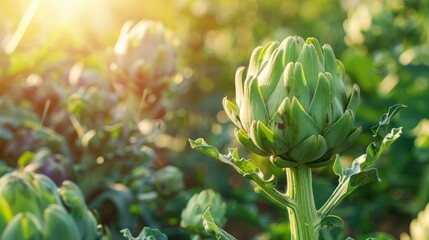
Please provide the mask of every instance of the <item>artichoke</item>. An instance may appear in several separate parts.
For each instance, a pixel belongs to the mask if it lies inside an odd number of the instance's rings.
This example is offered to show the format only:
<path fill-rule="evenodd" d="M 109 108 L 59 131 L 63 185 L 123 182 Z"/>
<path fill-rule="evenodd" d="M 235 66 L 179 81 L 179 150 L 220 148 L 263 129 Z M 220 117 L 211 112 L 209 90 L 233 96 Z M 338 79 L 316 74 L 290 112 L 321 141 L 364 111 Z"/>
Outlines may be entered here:
<path fill-rule="evenodd" d="M 331 160 L 333 154 L 340 152 L 349 147 L 357 138 L 361 131 L 360 127 L 353 128 L 360 92 L 356 84 L 348 94 L 343 78 L 344 74 L 344 68 L 341 62 L 336 59 L 332 49 L 329 45 L 320 46 L 317 39 L 309 37 L 306 41 L 299 36 L 288 37 L 282 42 L 270 42 L 264 47 L 257 47 L 252 53 L 247 73 L 243 79 L 245 67 L 239 67 L 235 74 L 236 104 L 226 98 L 223 101 L 224 110 L 237 128 L 235 132 L 236 138 L 244 147 L 262 156 L 269 156 L 272 163 L 281 168 L 290 168 L 305 165 L 309 167 L 319 167 L 328 164 Z"/>
<path fill-rule="evenodd" d="M 10 240 L 19 239 L 37 239 L 46 240 L 53 239 L 76 240 L 86 239 L 91 240 L 96 239 L 97 235 L 96 221 L 94 215 L 90 212 L 85 204 L 80 190 L 71 182 L 65 181 L 59 190 L 55 183 L 47 176 L 26 171 L 13 171 L 0 178 L 0 239 Z"/>
<path fill-rule="evenodd" d="M 114 49 L 115 59 L 111 67 L 119 81 L 130 83 L 135 90 L 142 91 L 149 88 L 156 93 L 166 87 L 167 85 L 165 80 L 172 76 L 176 73 L 177 55 L 176 51 L 177 41 L 170 30 L 164 27 L 163 23 L 147 20 L 143 20 L 134 25 L 132 21 L 126 22 L 122 28 Z"/>
<path fill-rule="evenodd" d="M 220 194 L 210 189 L 201 192 L 192 196 L 188 203 L 186 207 L 182 212 L 181 217 L 181 227 L 186 229 L 192 232 L 202 234 L 206 234 L 205 230 L 204 230 L 202 217 L 205 211 L 210 207 L 215 221 L 217 223 L 222 227 L 226 221 L 225 217 L 226 209 L 226 204 L 221 198 Z"/>
<path fill-rule="evenodd" d="M 166 166 L 156 172 L 153 178 L 153 185 L 155 189 L 161 196 L 166 197 L 170 197 L 184 189 L 184 177 L 182 172 L 177 167 L 171 166 Z"/>
<path fill-rule="evenodd" d="M 25 167 L 25 170 L 32 172 L 42 173 L 52 179 L 57 185 L 61 185 L 62 182 L 68 178 L 68 172 L 67 167 L 70 162 L 64 155 L 60 154 L 53 154 L 50 149 L 46 148 L 41 148 L 36 151 L 33 155 L 31 162 Z"/>

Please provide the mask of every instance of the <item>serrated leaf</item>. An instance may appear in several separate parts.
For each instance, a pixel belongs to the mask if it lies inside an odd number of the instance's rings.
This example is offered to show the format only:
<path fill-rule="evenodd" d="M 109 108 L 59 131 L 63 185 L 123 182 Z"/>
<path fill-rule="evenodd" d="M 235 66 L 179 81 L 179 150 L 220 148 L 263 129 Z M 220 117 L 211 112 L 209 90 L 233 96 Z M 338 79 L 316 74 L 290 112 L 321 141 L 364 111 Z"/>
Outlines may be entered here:
<path fill-rule="evenodd" d="M 352 192 L 359 187 L 371 182 L 377 181 L 381 181 L 381 179 L 379 179 L 377 169 L 373 168 L 351 175 L 350 178 L 346 195 L 350 194 Z"/>
<path fill-rule="evenodd" d="M 258 178 L 263 181 L 268 183 L 273 180 L 264 180 L 263 175 L 259 168 L 253 160 L 240 158 L 237 150 L 233 148 L 229 148 L 229 153 L 226 155 L 220 154 L 216 147 L 210 145 L 206 143 L 204 139 L 201 138 L 196 140 L 189 140 L 191 147 L 207 155 L 217 159 L 221 161 L 234 167 L 237 171 L 237 172 L 246 177 L 251 179 Z"/>
<path fill-rule="evenodd" d="M 143 229 L 137 237 L 133 237 L 129 229 L 124 229 L 120 231 L 126 239 L 131 240 L 168 240 L 168 237 L 163 233 L 157 229 L 153 228 L 145 227 Z"/>
<path fill-rule="evenodd" d="M 389 126 L 392 119 L 401 109 L 406 106 L 398 104 L 390 107 L 387 113 L 382 116 L 378 124 L 372 128 L 374 141 L 367 147 L 366 155 L 364 154 L 354 160 L 349 168 L 345 168 L 342 163 L 340 158 L 337 156 L 333 166 L 334 173 L 339 176 L 339 184 L 332 195 L 327 201 L 319 210 L 322 217 L 327 215 L 334 207 L 338 205 L 340 201 L 359 187 L 374 181 L 381 181 L 375 168 L 370 168 L 381 155 L 386 150 L 399 138 L 402 132 L 400 128 L 394 128 L 389 131 Z"/>
<path fill-rule="evenodd" d="M 203 221 L 203 226 L 206 231 L 216 237 L 217 240 L 236 240 L 236 238 L 235 238 L 217 225 L 214 220 L 212 216 L 210 211 L 210 207 L 203 213 L 202 217 Z"/>
<path fill-rule="evenodd" d="M 328 231 L 330 231 L 335 228 L 340 228 L 341 230 L 344 226 L 344 223 L 342 219 L 340 217 L 333 215 L 329 215 L 322 219 L 321 224 L 322 228 L 323 226 L 327 226 Z"/>
<path fill-rule="evenodd" d="M 200 138 L 196 140 L 195 141 L 190 139 L 189 141 L 192 148 L 214 158 L 219 158 L 219 153 L 217 149 L 217 148 L 207 144 L 204 139 Z"/>
<path fill-rule="evenodd" d="M 402 128 L 393 128 L 388 134 L 390 124 L 394 116 L 401 110 L 407 106 L 401 104 L 397 104 L 389 108 L 388 112 L 382 115 L 378 124 L 370 130 L 373 132 L 373 142 L 368 146 L 366 151 L 367 157 L 366 161 L 362 165 L 362 169 L 366 169 L 372 166 L 375 162 L 385 150 L 399 138 Z"/>
<path fill-rule="evenodd" d="M 400 136 L 402 132 L 402 128 L 393 128 L 389 134 L 385 135 L 383 139 L 379 140 L 375 138 L 374 137 L 375 141 L 368 146 L 366 152 L 366 159 L 364 163 L 361 165 L 362 169 L 366 169 L 372 166 L 385 150 L 387 150 Z"/>
<path fill-rule="evenodd" d="M 226 155 L 220 154 L 216 147 L 207 144 L 202 138 L 195 140 L 189 140 L 191 147 L 205 154 L 217 159 L 226 164 L 233 166 L 238 173 L 242 175 L 248 179 L 253 181 L 263 192 L 270 196 L 273 201 L 281 206 L 285 207 L 292 206 L 289 198 L 275 189 L 276 179 L 274 175 L 267 179 L 264 177 L 263 173 L 257 165 L 252 159 L 248 159 L 240 158 L 237 149 L 231 148 L 229 149 L 229 153 Z"/>

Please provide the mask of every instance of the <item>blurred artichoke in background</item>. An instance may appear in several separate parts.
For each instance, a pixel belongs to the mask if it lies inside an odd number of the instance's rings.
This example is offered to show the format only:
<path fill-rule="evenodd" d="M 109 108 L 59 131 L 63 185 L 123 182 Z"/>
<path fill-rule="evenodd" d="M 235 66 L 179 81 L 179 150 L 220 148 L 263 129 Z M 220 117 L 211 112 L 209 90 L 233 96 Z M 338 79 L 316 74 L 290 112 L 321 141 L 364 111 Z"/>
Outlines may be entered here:
<path fill-rule="evenodd" d="M 86 205 L 82 194 L 79 189 L 74 183 L 67 181 L 58 189 L 54 182 L 44 175 L 21 171 L 14 171 L 3 176 L 0 180 L 0 239 L 8 240 L 23 239 L 55 239 L 80 240 L 84 239 L 92 240 L 96 239 L 97 235 L 96 221 L 94 216 L 88 209 Z"/>
<path fill-rule="evenodd" d="M 165 28 L 163 24 L 159 22 L 147 20 L 143 20 L 134 25 L 131 21 L 126 22 L 122 28 L 118 39 L 114 48 L 115 59 L 111 67 L 116 79 L 121 82 L 141 96 L 148 93 L 153 99 L 147 98 L 151 101 L 157 101 L 162 91 L 167 87 L 172 77 L 176 72 L 177 57 L 176 48 L 178 44 L 178 40 L 174 37 L 172 32 Z"/>
<path fill-rule="evenodd" d="M 213 218 L 217 224 L 221 227 L 225 224 L 226 203 L 221 198 L 220 194 L 210 189 L 204 190 L 199 193 L 193 195 L 189 201 L 186 207 L 183 211 L 181 215 L 181 227 L 185 228 L 185 229 L 197 234 L 207 234 L 204 229 L 202 217 L 204 212 L 210 207 Z"/>
<path fill-rule="evenodd" d="M 410 225 L 410 235 L 406 234 L 402 234 L 400 238 L 402 240 L 424 240 L 429 239 L 429 204 L 427 204 L 425 209 L 421 211 L 416 219 L 413 219 Z"/>
<path fill-rule="evenodd" d="M 318 167 L 328 164 L 333 155 L 349 147 L 356 139 L 361 131 L 361 127 L 353 128 L 355 116 L 360 94 L 358 86 L 354 85 L 349 95 L 343 81 L 344 68 L 341 62 L 336 59 L 332 49 L 329 45 L 320 46 L 317 39 L 309 38 L 305 41 L 300 37 L 295 36 L 286 38 L 282 43 L 274 42 L 269 43 L 263 48 L 258 46 L 252 53 L 247 73 L 243 81 L 244 66 L 237 70 L 235 79 L 236 97 L 236 105 L 225 97 L 223 104 L 225 111 L 237 127 L 236 136 L 239 142 L 251 151 L 263 156 L 271 156 L 271 161 L 280 168 L 301 166 L 306 165 L 310 167 Z"/>
<path fill-rule="evenodd" d="M 183 173 L 177 167 L 171 166 L 166 166 L 155 173 L 153 180 L 153 184 L 155 189 L 160 195 L 164 197 L 168 197 L 173 195 L 184 189 L 184 180 Z"/>
<path fill-rule="evenodd" d="M 68 167 L 71 161 L 64 156 L 60 154 L 53 154 L 50 149 L 46 148 L 40 148 L 37 152 L 33 154 L 31 162 L 24 169 L 31 172 L 41 173 L 47 176 L 55 182 L 59 186 L 62 182 L 68 178 Z"/>
<path fill-rule="evenodd" d="M 142 231 L 140 233 L 136 238 L 133 237 L 129 229 L 125 229 L 121 230 L 121 232 L 125 238 L 125 239 L 132 240 L 168 240 L 168 237 L 163 233 L 157 229 L 146 227 L 144 227 Z"/>

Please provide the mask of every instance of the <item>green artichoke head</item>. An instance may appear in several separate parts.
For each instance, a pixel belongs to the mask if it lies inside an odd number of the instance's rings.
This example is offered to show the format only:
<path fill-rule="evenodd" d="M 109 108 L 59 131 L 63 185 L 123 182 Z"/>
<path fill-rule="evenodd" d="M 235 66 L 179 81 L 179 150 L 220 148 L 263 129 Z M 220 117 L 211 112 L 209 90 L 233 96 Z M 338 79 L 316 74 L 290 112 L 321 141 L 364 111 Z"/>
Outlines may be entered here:
<path fill-rule="evenodd" d="M 68 204 L 74 199 L 81 198 L 82 194 L 76 185 L 71 193 L 69 181 L 65 181 L 59 190 L 53 181 L 47 176 L 26 171 L 17 170 L 6 174 L 0 178 L 0 239 L 43 239 L 47 240 L 54 239 L 95 239 L 97 235 L 96 221 L 95 217 L 86 205 L 84 201 L 73 201 L 81 204 Z M 61 194 L 65 191 L 70 191 L 70 194 Z"/>
<path fill-rule="evenodd" d="M 361 127 L 353 128 L 359 97 L 359 89 L 357 85 L 353 86 L 351 93 L 347 93 L 344 81 L 344 67 L 341 62 L 336 59 L 332 48 L 328 45 L 320 46 L 318 40 L 314 38 L 303 39 L 297 36 L 286 37 L 283 42 L 271 42 L 263 47 L 258 47 L 253 51 L 246 75 L 244 66 L 237 69 L 235 78 L 236 98 L 236 105 L 225 97 L 222 103 L 227 114 L 237 127 L 235 134 L 238 141 L 248 149 L 262 156 L 270 156 L 271 161 L 280 168 L 295 167 L 302 165 L 306 165 L 310 167 L 319 167 L 329 163 L 333 155 L 349 147 L 356 139 L 361 131 Z"/>
<path fill-rule="evenodd" d="M 226 203 L 222 199 L 220 194 L 216 192 L 211 189 L 207 189 L 193 195 L 189 201 L 186 207 L 182 212 L 181 217 L 181 227 L 195 233 L 206 234 L 206 232 L 203 226 L 203 221 L 202 217 L 205 211 L 210 207 L 215 222 L 222 226 L 225 224 L 226 220 L 225 216 L 226 212 Z"/>
<path fill-rule="evenodd" d="M 136 81 L 149 81 L 160 80 L 165 77 L 170 77 L 176 72 L 177 54 L 177 50 L 178 40 L 171 31 L 164 26 L 161 22 L 148 20 L 142 20 L 135 24 L 131 21 L 127 21 L 122 28 L 114 49 L 115 59 L 115 65 L 119 70 L 123 71 L 124 77 Z"/>

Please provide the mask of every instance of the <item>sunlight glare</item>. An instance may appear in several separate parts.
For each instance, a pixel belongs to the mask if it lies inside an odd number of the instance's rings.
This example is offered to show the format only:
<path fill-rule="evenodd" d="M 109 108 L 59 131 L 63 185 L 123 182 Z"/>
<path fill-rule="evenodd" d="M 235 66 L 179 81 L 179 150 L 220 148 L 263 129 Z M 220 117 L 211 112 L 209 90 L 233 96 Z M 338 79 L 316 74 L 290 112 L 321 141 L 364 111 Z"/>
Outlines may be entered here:
<path fill-rule="evenodd" d="M 49 8 L 57 15 L 58 19 L 60 19 L 64 22 L 70 22 L 78 19 L 79 17 L 82 13 L 87 3 L 87 1 L 83 0 L 68 0 L 64 1 L 58 0 L 45 0 L 46 3 Z"/>

